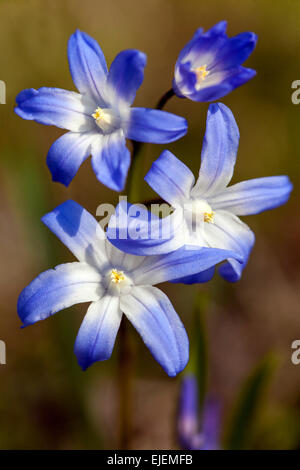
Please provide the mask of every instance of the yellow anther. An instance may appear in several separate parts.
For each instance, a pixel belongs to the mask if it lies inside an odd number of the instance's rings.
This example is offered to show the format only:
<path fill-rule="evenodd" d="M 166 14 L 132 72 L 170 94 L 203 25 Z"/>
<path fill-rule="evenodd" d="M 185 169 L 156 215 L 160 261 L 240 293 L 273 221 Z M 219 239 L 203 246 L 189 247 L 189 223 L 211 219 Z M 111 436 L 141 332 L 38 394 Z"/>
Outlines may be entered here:
<path fill-rule="evenodd" d="M 204 212 L 204 222 L 210 223 L 214 223 L 214 217 L 215 215 L 213 211 L 211 212 Z"/>
<path fill-rule="evenodd" d="M 125 280 L 124 272 L 122 271 L 118 271 L 118 270 L 114 268 L 111 272 L 110 277 L 111 277 L 111 281 L 116 284 L 120 284 L 121 282 Z"/>
<path fill-rule="evenodd" d="M 193 70 L 196 75 L 197 81 L 198 83 L 204 80 L 209 73 L 210 73 L 207 69 L 207 65 L 204 65 L 197 67 L 194 69 Z"/>
<path fill-rule="evenodd" d="M 92 115 L 93 118 L 98 122 L 102 120 L 105 116 L 105 114 L 103 110 L 99 107 L 94 111 L 94 113 Z"/>

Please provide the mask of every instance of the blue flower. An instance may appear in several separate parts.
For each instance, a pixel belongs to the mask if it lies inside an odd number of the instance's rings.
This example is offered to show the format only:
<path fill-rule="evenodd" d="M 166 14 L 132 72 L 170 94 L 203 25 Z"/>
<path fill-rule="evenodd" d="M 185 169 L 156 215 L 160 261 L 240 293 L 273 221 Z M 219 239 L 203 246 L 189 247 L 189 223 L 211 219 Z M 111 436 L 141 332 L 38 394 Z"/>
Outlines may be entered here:
<path fill-rule="evenodd" d="M 234 259 L 220 266 L 219 272 L 228 281 L 236 281 L 240 278 L 247 261 L 255 240 L 254 234 L 246 224 L 240 220 L 238 216 L 254 214 L 280 206 L 288 200 L 293 185 L 287 176 L 279 176 L 258 178 L 227 186 L 232 178 L 239 141 L 239 131 L 232 112 L 224 105 L 220 103 L 209 105 L 206 130 L 201 157 L 201 166 L 196 184 L 193 172 L 169 151 L 164 151 L 152 165 L 145 179 L 154 190 L 176 210 L 171 215 L 162 219 L 155 219 L 147 212 L 140 221 L 139 237 L 113 238 L 108 230 L 108 237 L 114 245 L 127 252 L 140 255 L 169 253 L 184 246 L 211 247 L 234 251 L 242 257 L 242 264 Z M 206 281 L 213 276 L 215 269 L 211 268 L 208 272 L 181 279 L 179 281 L 190 283 Z M 129 218 L 128 227 L 135 222 Z M 118 211 L 125 209 L 119 205 Z M 163 237 L 162 232 L 169 236 Z"/>
<path fill-rule="evenodd" d="M 188 339 L 183 325 L 166 295 L 153 285 L 181 276 L 192 274 L 201 270 L 206 270 L 234 253 L 222 250 L 202 249 L 187 253 L 184 249 L 165 256 L 142 257 L 126 254 L 118 250 L 107 240 L 103 231 L 94 217 L 74 201 L 69 200 L 59 206 L 53 211 L 43 217 L 43 222 L 70 250 L 79 261 L 60 265 L 41 274 L 26 287 L 19 296 L 18 305 L 18 313 L 25 327 L 45 319 L 63 309 L 78 303 L 91 302 L 78 334 L 75 345 L 75 352 L 79 364 L 84 370 L 96 361 L 106 360 L 111 356 L 123 312 L 136 329 L 154 357 L 170 376 L 174 376 L 184 368 L 188 360 Z"/>
<path fill-rule="evenodd" d="M 215 400 L 209 399 L 205 401 L 202 413 L 202 419 L 200 420 L 198 408 L 198 391 L 197 380 L 193 374 L 186 374 L 182 380 L 180 393 L 177 425 L 178 431 L 178 436 L 181 447 L 186 450 L 216 450 L 220 448 L 220 406 Z"/>
<path fill-rule="evenodd" d="M 249 32 L 245 32 L 229 39 L 226 33 L 227 23 L 223 20 L 204 33 L 202 28 L 198 29 L 192 39 L 184 48 L 179 55 L 175 68 L 175 73 L 173 83 L 173 88 L 176 94 L 180 97 L 186 97 L 194 101 L 204 102 L 217 100 L 248 81 L 255 76 L 256 72 L 241 65 L 249 56 L 255 47 L 257 40 L 257 36 L 253 33 Z"/>
<path fill-rule="evenodd" d="M 68 186 L 84 160 L 91 154 L 93 168 L 98 180 L 113 190 L 121 191 L 124 187 L 130 162 L 130 153 L 126 146 L 126 138 L 142 142 L 167 143 L 180 138 L 187 132 L 187 124 L 185 119 L 166 112 L 143 108 L 131 108 L 137 90 L 142 83 L 146 57 L 143 53 L 137 50 L 125 50 L 118 54 L 108 70 L 102 50 L 95 40 L 83 32 L 77 31 L 71 37 L 68 44 L 68 56 L 71 75 L 79 93 L 53 88 L 28 89 L 21 92 L 16 98 L 17 104 L 15 111 L 22 118 L 48 125 L 52 125 L 69 130 L 52 145 L 47 156 L 47 163 L 54 181 L 58 181 Z"/>

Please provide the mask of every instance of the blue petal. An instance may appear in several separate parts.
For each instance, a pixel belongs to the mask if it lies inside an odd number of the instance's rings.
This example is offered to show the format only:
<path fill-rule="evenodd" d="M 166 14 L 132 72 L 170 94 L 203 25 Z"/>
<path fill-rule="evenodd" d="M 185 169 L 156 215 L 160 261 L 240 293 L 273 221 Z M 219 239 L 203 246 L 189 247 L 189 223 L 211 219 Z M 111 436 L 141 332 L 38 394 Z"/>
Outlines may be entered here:
<path fill-rule="evenodd" d="M 100 105 L 104 102 L 103 96 L 107 72 L 107 67 L 104 55 L 98 43 L 91 37 L 85 33 L 78 30 L 69 38 L 68 49 L 68 57 L 70 70 L 74 84 L 81 93 L 91 97 Z"/>
<path fill-rule="evenodd" d="M 50 269 L 42 273 L 25 288 L 19 296 L 17 310 L 20 318 L 25 326 L 32 324 L 38 321 L 43 320 L 63 309 L 78 303 L 88 302 L 98 300 L 101 295 L 101 276 L 97 270 L 85 263 L 74 262 L 57 266 L 55 269 Z"/>
<path fill-rule="evenodd" d="M 100 300 L 91 304 L 80 327 L 76 340 L 74 351 L 79 364 L 84 371 L 96 361 L 101 361 L 109 359 L 112 353 L 116 337 L 120 324 L 122 316 L 119 305 L 119 298 L 115 296 L 104 295 Z"/>
<path fill-rule="evenodd" d="M 81 206 L 72 200 L 68 200 L 60 205 L 52 211 L 42 217 L 42 221 L 69 249 L 80 261 L 85 261 L 95 265 L 106 262 L 105 241 L 105 235 L 100 225 L 92 215 Z"/>
<path fill-rule="evenodd" d="M 195 43 L 199 37 L 201 37 L 203 33 L 203 28 L 198 28 L 194 34 L 193 38 L 186 44 L 179 54 L 177 61 L 177 65 L 178 64 L 184 59 Z"/>
<path fill-rule="evenodd" d="M 196 196 L 201 196 L 205 197 L 218 192 L 224 189 L 232 178 L 235 163 L 239 140 L 239 131 L 233 115 L 229 108 L 221 103 L 210 105 L 208 110 L 206 128 L 201 156 L 201 165 L 199 173 L 199 177 L 192 192 Z"/>
<path fill-rule="evenodd" d="M 99 135 L 97 140 L 93 143 L 92 152 L 92 166 L 98 180 L 111 189 L 117 191 L 121 191 L 124 189 L 128 171 L 130 164 L 130 153 L 127 147 L 123 131 L 117 131 L 113 133 L 103 136 Z"/>
<path fill-rule="evenodd" d="M 198 428 L 198 391 L 197 380 L 195 376 L 189 373 L 185 374 L 181 384 L 180 396 L 179 407 L 179 419 L 188 421 L 187 426 L 185 426 L 185 432 L 187 431 L 186 427 L 190 427 L 189 432 L 196 432 Z"/>
<path fill-rule="evenodd" d="M 55 141 L 51 147 L 47 156 L 47 164 L 52 176 L 53 181 L 56 181 L 68 186 L 76 174 L 80 166 L 83 162 L 91 153 L 91 146 L 94 134 L 93 132 L 81 133 L 68 132 Z"/>
<path fill-rule="evenodd" d="M 107 83 L 112 92 L 113 98 L 116 102 L 120 99 L 131 105 L 135 98 L 136 93 L 143 81 L 144 75 L 144 68 L 146 64 L 146 55 L 138 50 L 129 49 L 118 54 L 111 65 L 107 79 Z"/>
<path fill-rule="evenodd" d="M 223 20 L 217 23 L 205 32 L 204 35 L 208 37 L 212 37 L 224 34 L 226 33 L 227 25 L 227 21 L 225 20 Z"/>
<path fill-rule="evenodd" d="M 33 120 L 42 124 L 52 125 L 75 132 L 83 132 L 91 130 L 95 128 L 95 124 L 91 115 L 94 108 L 87 98 L 83 97 L 77 93 L 63 90 L 58 88 L 49 88 L 43 87 L 37 90 L 33 89 L 27 89 L 20 92 L 16 98 L 17 106 L 14 112 L 24 119 Z"/>
<path fill-rule="evenodd" d="M 211 76 L 219 74 L 219 79 L 217 84 L 211 86 L 207 86 L 202 88 L 198 91 L 195 90 L 194 92 L 188 95 L 188 98 L 194 101 L 203 102 L 215 101 L 225 96 L 236 88 L 246 83 L 256 75 L 256 71 L 251 69 L 240 66 L 223 72 L 216 72 Z"/>
<path fill-rule="evenodd" d="M 203 444 L 201 447 L 202 450 L 218 450 L 220 447 L 221 423 L 221 408 L 219 402 L 211 398 L 206 399 L 203 407 L 202 420 L 202 432 L 204 440 Z"/>
<path fill-rule="evenodd" d="M 191 189 L 194 184 L 194 176 L 190 169 L 178 159 L 169 151 L 165 149 L 160 156 L 152 165 L 145 178 L 146 181 L 161 198 L 173 205 L 182 202 L 190 197 L 190 193 Z"/>
<path fill-rule="evenodd" d="M 192 284 L 205 283 L 209 281 L 213 278 L 215 271 L 215 266 L 212 266 L 212 267 L 202 272 L 198 273 L 194 275 L 182 277 L 174 280 L 171 280 L 172 283 L 181 283 L 190 285 Z"/>
<path fill-rule="evenodd" d="M 187 97 L 196 101 L 198 100 L 193 98 L 195 94 L 198 97 L 196 90 L 195 92 L 195 88 L 197 81 L 196 74 L 191 70 L 192 64 L 188 61 L 183 63 L 179 63 L 176 69 L 175 76 L 172 83 L 173 90 L 178 97 L 182 98 Z"/>
<path fill-rule="evenodd" d="M 130 139 L 142 142 L 147 142 L 160 144 L 167 143 L 177 140 L 186 134 L 187 130 L 187 121 L 183 118 L 173 114 L 163 111 L 144 108 L 131 108 L 130 115 L 126 137 Z"/>
<path fill-rule="evenodd" d="M 234 89 L 250 80 L 255 75 L 255 71 L 240 66 L 249 57 L 255 46 L 257 41 L 257 37 L 254 33 L 244 32 L 232 38 L 228 38 L 225 32 L 226 28 L 226 22 L 220 22 L 205 33 L 196 34 L 180 53 L 175 68 L 175 73 L 173 83 L 173 88 L 176 94 L 180 97 L 184 96 L 194 101 L 204 102 L 217 100 L 229 93 Z M 209 74 L 198 89 L 196 86 L 196 76 L 193 71 L 198 67 L 205 64 Z"/>
<path fill-rule="evenodd" d="M 217 52 L 222 49 L 228 40 L 226 33 L 227 22 L 223 21 L 214 26 L 210 29 L 201 35 L 195 38 L 189 52 L 185 57 L 185 61 L 191 61 L 194 66 L 203 65 L 203 60 L 209 69 L 214 62 Z"/>
<path fill-rule="evenodd" d="M 292 184 L 287 176 L 276 176 L 274 177 L 268 177 L 253 179 L 239 183 L 238 183 L 227 188 L 220 194 L 210 199 L 210 202 L 213 206 L 215 210 L 224 209 L 229 211 L 237 215 L 245 215 L 256 214 L 266 210 L 275 208 L 287 202 L 288 199 L 293 188 Z"/>
<path fill-rule="evenodd" d="M 245 267 L 254 244 L 255 238 L 253 233 L 246 224 L 241 221 L 236 215 L 224 210 L 219 210 L 215 212 L 214 224 L 206 224 L 205 231 L 205 238 L 210 247 L 211 246 L 231 250 L 240 255 L 242 263 L 235 260 L 228 256 L 228 262 L 220 266 L 219 271 L 223 278 L 231 282 L 239 280 Z"/>
<path fill-rule="evenodd" d="M 198 389 L 196 377 L 190 374 L 185 374 L 181 384 L 178 415 L 178 436 L 182 448 L 192 450 L 194 447 L 194 441 L 199 431 L 198 398 Z"/>
<path fill-rule="evenodd" d="M 189 349 L 188 337 L 183 325 L 168 298 L 165 294 L 158 289 L 151 286 L 133 287 L 129 295 L 121 296 L 120 303 L 121 309 L 139 333 L 155 359 L 163 368 L 169 376 L 175 376 L 184 369 L 188 361 Z"/>
<path fill-rule="evenodd" d="M 228 39 L 225 45 L 220 49 L 216 55 L 214 65 L 211 71 L 212 73 L 216 70 L 225 70 L 242 64 L 249 56 L 252 52 L 256 45 L 257 41 L 257 35 L 251 32 L 245 32 L 233 37 Z"/>
<path fill-rule="evenodd" d="M 182 219 L 177 217 L 177 215 L 160 219 L 155 214 L 148 211 L 146 207 L 139 204 L 129 205 L 125 201 L 121 201 L 116 208 L 115 214 L 111 216 L 107 230 L 106 235 L 109 241 L 115 246 L 122 251 L 138 255 L 148 255 L 166 253 L 173 251 L 182 246 L 183 242 L 175 237 L 176 232 L 180 231 Z"/>
<path fill-rule="evenodd" d="M 231 250 L 226 250 L 215 248 L 185 246 L 169 254 L 147 257 L 144 260 L 135 271 L 134 275 L 136 284 L 149 284 L 153 285 L 168 281 L 176 280 L 204 272 L 204 276 L 208 276 L 211 272 L 210 268 L 223 261 L 229 258 L 239 264 L 244 259 L 241 254 Z"/>
<path fill-rule="evenodd" d="M 226 31 L 227 23 L 226 21 L 221 21 L 205 32 L 200 28 L 196 31 L 191 41 L 189 41 L 180 53 L 177 60 L 176 64 L 175 69 L 180 66 L 180 64 L 186 63 L 187 61 L 191 61 L 193 63 L 206 54 L 209 53 L 212 60 L 215 56 L 216 52 L 222 48 L 227 39 Z M 207 62 L 205 62 L 208 66 Z"/>

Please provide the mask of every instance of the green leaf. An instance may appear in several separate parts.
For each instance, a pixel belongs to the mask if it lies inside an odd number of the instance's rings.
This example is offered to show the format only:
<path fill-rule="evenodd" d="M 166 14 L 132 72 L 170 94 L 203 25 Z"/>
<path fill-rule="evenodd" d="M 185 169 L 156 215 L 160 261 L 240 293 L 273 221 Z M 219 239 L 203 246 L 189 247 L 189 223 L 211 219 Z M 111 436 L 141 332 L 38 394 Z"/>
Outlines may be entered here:
<path fill-rule="evenodd" d="M 246 380 L 238 397 L 232 416 L 224 448 L 237 450 L 249 448 L 249 443 L 259 408 L 262 405 L 266 391 L 275 368 L 277 364 L 276 358 L 272 355 L 268 355 L 257 365 L 252 373 Z"/>
<path fill-rule="evenodd" d="M 208 295 L 204 292 L 202 292 L 197 294 L 195 301 L 193 324 L 193 327 L 191 337 L 191 341 L 190 360 L 186 372 L 194 374 L 196 377 L 198 386 L 199 408 L 201 411 L 203 404 L 207 388 L 208 374 L 208 346 L 206 326 L 206 317 L 205 313 L 207 309 L 208 300 Z"/>

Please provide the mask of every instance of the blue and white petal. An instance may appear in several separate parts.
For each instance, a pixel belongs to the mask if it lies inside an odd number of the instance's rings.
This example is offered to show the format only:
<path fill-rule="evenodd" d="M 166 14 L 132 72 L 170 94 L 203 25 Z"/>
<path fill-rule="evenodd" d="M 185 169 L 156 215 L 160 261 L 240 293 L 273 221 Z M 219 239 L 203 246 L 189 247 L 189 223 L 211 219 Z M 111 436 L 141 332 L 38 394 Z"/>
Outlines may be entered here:
<path fill-rule="evenodd" d="M 194 101 L 206 102 L 218 100 L 226 95 L 238 87 L 246 83 L 256 75 L 256 71 L 252 69 L 241 66 L 238 66 L 234 68 L 226 70 L 216 71 L 209 76 L 199 90 L 195 89 L 191 90 L 187 96 L 190 99 Z"/>
<path fill-rule="evenodd" d="M 159 196 L 170 204 L 174 206 L 181 203 L 190 198 L 190 193 L 195 181 L 194 176 L 190 169 L 169 151 L 165 150 L 156 161 L 155 160 L 145 178 L 145 180 Z"/>
<path fill-rule="evenodd" d="M 206 102 L 207 101 L 214 101 L 224 96 L 237 87 L 248 81 L 255 75 L 255 71 L 240 66 L 249 56 L 256 45 L 257 37 L 254 33 L 246 32 L 229 39 L 226 33 L 226 22 L 220 22 L 203 34 L 202 30 L 197 30 L 193 38 L 184 48 L 181 52 L 176 63 L 173 84 L 174 92 L 180 97 L 186 97 L 194 101 Z"/>
<path fill-rule="evenodd" d="M 152 354 L 169 376 L 175 376 L 184 369 L 188 361 L 189 351 L 189 344 L 187 335 L 183 325 L 167 296 L 163 292 L 156 288 L 151 286 L 144 286 L 142 287 L 133 287 L 130 294 L 122 296 L 120 300 L 120 305 L 121 309 L 139 333 Z"/>
<path fill-rule="evenodd" d="M 221 103 L 216 104 L 211 104 L 208 111 L 206 129 L 201 156 L 201 165 L 197 182 L 192 191 L 194 197 L 207 197 L 223 190 L 231 180 L 233 173 L 239 141 L 239 131 L 233 115 L 229 108 Z"/>
<path fill-rule="evenodd" d="M 189 246 L 185 246 L 171 253 L 163 255 L 145 257 L 145 259 L 134 272 L 134 280 L 137 285 L 142 285 L 149 284 L 153 285 L 168 281 L 174 281 L 201 273 L 209 279 L 212 273 L 210 269 L 219 263 L 229 258 L 233 258 L 238 263 L 243 260 L 242 255 L 230 249 L 225 250 L 216 248 L 204 247 L 202 248 Z"/>
<path fill-rule="evenodd" d="M 103 294 L 103 290 L 101 286 L 101 274 L 91 266 L 85 263 L 74 262 L 60 265 L 54 269 L 50 269 L 42 273 L 25 288 L 19 296 L 17 310 L 20 318 L 25 326 L 32 324 L 38 321 L 43 320 L 63 309 L 79 303 L 95 301 L 99 299 Z"/>
<path fill-rule="evenodd" d="M 159 110 L 144 108 L 131 108 L 128 120 L 126 134 L 127 138 L 141 142 L 146 142 L 159 144 L 163 144 L 175 141 L 184 136 L 187 131 L 187 122 L 185 119 L 174 114 Z"/>
<path fill-rule="evenodd" d="M 112 103 L 118 104 L 119 101 L 123 101 L 130 105 L 133 103 L 137 91 L 143 81 L 144 75 L 144 70 L 146 63 L 146 55 L 138 50 L 131 49 L 122 51 L 118 54 L 112 63 L 107 78 L 108 91 L 111 104 Z"/>
<path fill-rule="evenodd" d="M 118 269 L 126 271 L 127 274 L 129 274 L 137 268 L 139 264 L 143 263 L 144 257 L 142 256 L 136 256 L 125 252 L 120 250 L 113 245 L 109 240 L 106 240 L 105 246 L 107 257 L 109 261 L 111 266 Z"/>
<path fill-rule="evenodd" d="M 186 44 L 179 54 L 178 58 L 177 63 L 176 65 L 180 63 L 181 61 L 185 59 L 187 55 L 195 43 L 198 39 L 203 33 L 204 32 L 203 28 L 198 28 L 194 34 L 193 38 Z"/>
<path fill-rule="evenodd" d="M 35 89 L 27 89 L 20 92 L 16 98 L 17 106 L 15 109 L 16 114 L 27 120 L 33 120 L 39 123 L 47 125 L 52 125 L 75 132 L 85 132 L 95 129 L 95 125 L 94 120 L 91 115 L 95 108 L 94 104 L 88 98 L 77 93 L 57 88 L 51 88 L 43 87 L 37 90 Z"/>
<path fill-rule="evenodd" d="M 169 216 L 160 218 L 153 213 L 148 211 L 145 206 L 137 204 L 128 204 L 124 201 L 121 201 L 116 208 L 115 214 L 111 218 L 106 233 L 108 240 L 121 251 L 139 256 L 168 253 L 177 249 L 184 245 L 185 235 L 185 230 L 183 214 L 179 209 Z"/>
<path fill-rule="evenodd" d="M 199 34 L 197 30 L 190 44 L 189 50 L 183 57 L 179 56 L 181 62 L 185 63 L 189 61 L 192 65 L 193 68 L 206 64 L 208 69 L 212 67 L 214 63 L 217 51 L 221 50 L 224 46 L 228 39 L 226 34 L 227 22 L 225 21 L 221 21 L 205 32 L 206 33 Z"/>
<path fill-rule="evenodd" d="M 237 215 L 245 215 L 256 214 L 266 210 L 275 208 L 287 202 L 293 187 L 288 176 L 279 176 L 258 178 L 238 183 L 227 188 L 222 192 L 210 198 L 209 202 L 211 203 L 215 210 L 222 209 L 227 210 Z"/>
<path fill-rule="evenodd" d="M 234 282 L 240 279 L 243 270 L 247 263 L 251 251 L 255 242 L 255 238 L 254 234 L 247 225 L 240 220 L 236 215 L 226 211 L 219 210 L 215 212 L 214 223 L 209 223 L 205 224 L 205 230 L 204 234 L 205 240 L 208 246 L 221 248 L 225 250 L 231 250 L 240 255 L 242 260 L 242 263 L 235 260 L 228 256 L 228 262 L 220 266 L 219 271 L 222 276 L 229 281 Z"/>
<path fill-rule="evenodd" d="M 173 80 L 172 85 L 173 90 L 178 97 L 182 98 L 186 97 L 192 99 L 193 95 L 197 93 L 196 88 L 197 79 L 196 74 L 192 71 L 191 67 L 191 63 L 189 60 L 188 62 L 180 63 L 175 67 L 175 72 Z"/>
<path fill-rule="evenodd" d="M 68 186 L 76 174 L 79 168 L 86 158 L 88 158 L 91 153 L 93 139 L 98 135 L 93 132 L 78 133 L 76 132 L 68 132 L 55 141 L 50 148 L 47 157 L 47 164 L 52 176 L 53 181 L 56 181 Z"/>
<path fill-rule="evenodd" d="M 93 140 L 92 149 L 92 166 L 98 180 L 108 187 L 116 191 L 122 191 L 125 186 L 128 171 L 130 164 L 130 153 L 126 145 L 125 135 L 121 129 L 110 134 L 102 135 L 99 134 L 96 139 Z"/>
<path fill-rule="evenodd" d="M 105 103 L 105 97 L 104 93 L 107 71 L 107 67 L 104 55 L 97 41 L 84 32 L 77 30 L 70 38 L 68 44 L 68 57 L 70 70 L 73 81 L 80 93 L 87 95 L 95 101 L 98 106 Z"/>
<path fill-rule="evenodd" d="M 42 221 L 69 249 L 77 258 L 80 261 L 84 261 L 94 266 L 104 266 L 107 262 L 107 258 L 105 248 L 105 235 L 100 225 L 92 215 L 76 202 L 68 200 L 57 207 L 52 211 L 42 217 Z"/>
<path fill-rule="evenodd" d="M 117 333 L 118 332 L 122 316 L 119 304 L 119 298 L 105 294 L 100 300 L 94 302 L 90 305 L 79 330 L 75 343 L 74 351 L 81 369 L 85 370 L 96 361 L 101 361 L 109 359 L 112 353 Z"/>

